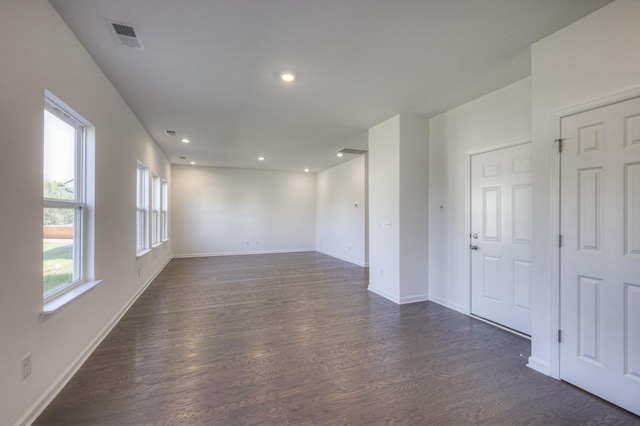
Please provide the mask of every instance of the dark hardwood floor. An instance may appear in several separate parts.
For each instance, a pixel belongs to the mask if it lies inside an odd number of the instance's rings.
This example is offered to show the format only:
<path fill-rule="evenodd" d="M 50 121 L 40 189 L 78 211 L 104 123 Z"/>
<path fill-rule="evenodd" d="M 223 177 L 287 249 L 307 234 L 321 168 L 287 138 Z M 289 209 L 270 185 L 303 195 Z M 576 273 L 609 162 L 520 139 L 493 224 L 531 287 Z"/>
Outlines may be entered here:
<path fill-rule="evenodd" d="M 182 259 L 173 259 L 37 421 L 36 425 L 145 425 L 149 424 L 206 425 L 517 425 L 521 424 L 564 425 L 640 424 L 639 418 L 569 385 L 529 370 L 520 354 L 529 354 L 529 341 L 430 302 L 398 306 L 366 290 L 367 277 L 364 269 L 315 252 L 265 255 Z"/>

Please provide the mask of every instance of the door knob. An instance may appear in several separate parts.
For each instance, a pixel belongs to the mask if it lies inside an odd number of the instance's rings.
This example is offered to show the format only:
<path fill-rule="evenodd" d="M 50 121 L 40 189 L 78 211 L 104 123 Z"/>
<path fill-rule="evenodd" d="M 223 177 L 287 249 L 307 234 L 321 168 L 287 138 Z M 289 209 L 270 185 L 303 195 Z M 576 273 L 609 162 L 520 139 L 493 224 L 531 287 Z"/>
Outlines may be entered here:
<path fill-rule="evenodd" d="M 479 246 L 475 245 L 470 245 L 470 249 L 473 250 L 478 250 L 479 248 Z"/>

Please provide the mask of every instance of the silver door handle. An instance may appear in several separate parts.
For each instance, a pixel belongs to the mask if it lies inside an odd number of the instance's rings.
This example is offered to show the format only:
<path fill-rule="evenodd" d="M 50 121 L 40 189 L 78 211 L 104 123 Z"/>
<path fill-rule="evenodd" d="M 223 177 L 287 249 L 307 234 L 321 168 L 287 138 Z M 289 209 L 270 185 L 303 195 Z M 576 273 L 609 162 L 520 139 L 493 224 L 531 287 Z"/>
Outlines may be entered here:
<path fill-rule="evenodd" d="M 475 245 L 470 245 L 470 249 L 473 250 L 478 250 L 479 248 L 479 246 Z"/>

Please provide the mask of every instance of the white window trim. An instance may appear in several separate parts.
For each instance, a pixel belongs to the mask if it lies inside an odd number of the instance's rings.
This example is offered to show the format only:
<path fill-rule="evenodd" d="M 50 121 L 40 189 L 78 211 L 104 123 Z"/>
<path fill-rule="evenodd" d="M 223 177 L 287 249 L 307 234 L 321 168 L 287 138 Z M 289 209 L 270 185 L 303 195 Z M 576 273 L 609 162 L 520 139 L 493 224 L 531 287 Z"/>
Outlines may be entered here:
<path fill-rule="evenodd" d="M 74 186 L 75 200 L 67 200 L 43 198 L 43 208 L 74 208 L 74 240 L 73 244 L 74 274 L 75 280 L 43 297 L 43 306 L 41 314 L 45 316 L 53 313 L 100 283 L 103 280 L 92 280 L 87 277 L 91 272 L 88 267 L 92 251 L 88 244 L 86 225 L 88 221 L 86 184 L 87 178 L 87 149 L 88 129 L 93 127 L 92 125 L 50 92 L 45 91 L 45 110 L 76 128 L 77 134 L 75 145 L 75 177 Z"/>
<path fill-rule="evenodd" d="M 151 224 L 152 248 L 157 248 L 162 244 L 161 233 L 161 219 L 162 197 L 162 181 L 159 175 L 152 173 L 152 179 Z"/>
<path fill-rule="evenodd" d="M 169 204 L 168 195 L 169 191 L 168 182 L 164 179 L 162 179 L 161 184 L 161 192 L 162 196 L 161 209 L 161 223 L 160 227 L 161 237 L 160 237 L 162 242 L 165 242 L 169 240 L 169 229 L 168 222 Z"/>
<path fill-rule="evenodd" d="M 141 218 L 140 223 L 141 221 L 140 227 L 136 226 L 136 257 L 138 258 L 143 256 L 151 251 L 149 240 L 150 240 L 149 230 L 149 169 L 141 162 L 137 160 L 136 179 L 136 223 L 138 223 L 138 218 Z M 142 172 L 142 182 L 138 178 L 139 172 Z M 139 236 L 143 246 L 138 246 L 138 240 Z M 137 192 L 141 190 L 141 194 Z M 138 204 L 142 201 L 142 205 Z"/>

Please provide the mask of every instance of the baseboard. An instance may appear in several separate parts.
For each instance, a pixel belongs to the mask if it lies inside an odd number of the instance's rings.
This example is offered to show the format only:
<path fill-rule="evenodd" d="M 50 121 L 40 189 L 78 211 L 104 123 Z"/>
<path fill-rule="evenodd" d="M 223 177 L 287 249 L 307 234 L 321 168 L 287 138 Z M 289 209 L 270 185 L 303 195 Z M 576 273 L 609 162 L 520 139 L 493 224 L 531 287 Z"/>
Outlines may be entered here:
<path fill-rule="evenodd" d="M 468 316 L 470 315 L 470 313 L 468 309 L 460 305 L 455 304 L 442 299 L 435 296 L 430 296 L 429 299 L 431 301 L 438 304 Z"/>
<path fill-rule="evenodd" d="M 536 371 L 545 375 L 549 376 L 551 375 L 551 371 L 550 366 L 546 363 L 539 361 L 532 357 L 529 357 L 528 360 L 527 367 L 528 367 Z"/>
<path fill-rule="evenodd" d="M 428 294 L 420 294 L 422 295 L 418 295 L 403 297 L 400 298 L 400 304 L 408 304 L 426 301 L 430 300 L 429 299 Z"/>
<path fill-rule="evenodd" d="M 430 300 L 427 294 L 417 295 L 412 296 L 398 297 L 387 292 L 381 289 L 374 286 L 369 285 L 368 290 L 395 303 L 399 305 L 414 303 Z"/>
<path fill-rule="evenodd" d="M 18 421 L 15 425 L 31 425 L 68 383 L 84 363 L 122 318 L 134 303 L 172 259 L 170 255 L 167 259 L 158 269 L 136 292 L 131 298 L 93 340 L 75 359 L 71 364 L 53 383 Z"/>
<path fill-rule="evenodd" d="M 301 248 L 299 249 L 268 250 L 256 251 L 244 251 L 224 252 L 202 253 L 174 254 L 172 258 L 181 258 L 204 257 L 229 256 L 244 255 L 267 254 L 289 253 L 310 252 L 317 251 L 313 248 Z"/>
<path fill-rule="evenodd" d="M 317 252 L 329 256 L 357 265 L 363 267 L 369 267 L 368 263 L 359 261 L 357 260 L 338 255 L 334 253 L 330 252 L 324 250 L 316 249 Z"/>
<path fill-rule="evenodd" d="M 395 303 L 396 304 L 400 304 L 400 299 L 397 297 L 388 293 L 385 291 L 370 285 L 369 284 L 368 289 L 369 291 L 378 295 Z"/>

